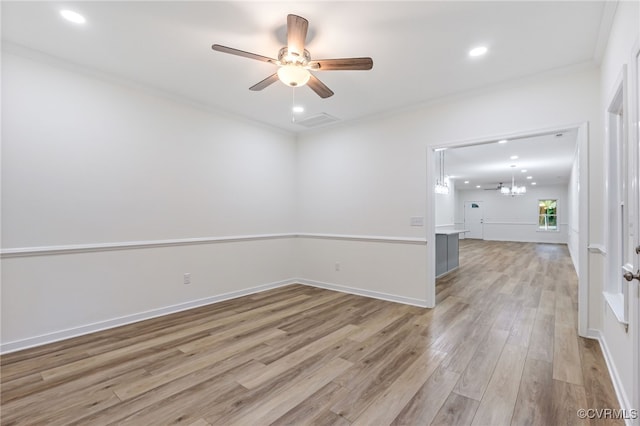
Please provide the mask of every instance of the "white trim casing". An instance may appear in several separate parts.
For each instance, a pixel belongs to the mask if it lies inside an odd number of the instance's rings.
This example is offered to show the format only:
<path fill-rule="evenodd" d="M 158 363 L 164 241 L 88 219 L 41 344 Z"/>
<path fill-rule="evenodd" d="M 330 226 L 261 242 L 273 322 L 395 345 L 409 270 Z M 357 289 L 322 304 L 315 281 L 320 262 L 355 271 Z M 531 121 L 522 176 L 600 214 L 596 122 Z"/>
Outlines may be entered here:
<path fill-rule="evenodd" d="M 620 375 L 616 368 L 609 348 L 604 337 L 599 330 L 590 328 L 588 329 L 586 337 L 596 340 L 599 342 L 608 371 L 619 403 L 622 406 L 620 407 L 624 412 L 629 413 L 633 410 L 640 410 L 631 404 L 629 398 L 624 389 Z M 625 423 L 630 426 L 632 425 L 632 419 L 625 419 Z"/>
<path fill-rule="evenodd" d="M 578 240 L 578 279 L 579 283 L 578 296 L 579 307 L 578 312 L 578 332 L 580 336 L 587 337 L 589 324 L 589 313 L 590 309 L 589 298 L 590 279 L 589 274 L 589 253 L 588 246 L 590 238 L 589 224 L 590 220 L 589 205 L 590 201 L 589 194 L 589 158 L 590 154 L 589 149 L 589 123 L 585 122 L 580 125 L 578 129 L 578 142 L 579 156 L 578 160 L 579 168 L 578 185 L 579 189 L 578 200 L 578 227 L 579 231 Z"/>
<path fill-rule="evenodd" d="M 427 190 L 425 212 L 425 226 L 427 246 L 427 257 L 426 261 L 427 267 L 427 282 L 425 283 L 427 287 L 427 307 L 434 308 L 436 304 L 436 290 L 435 286 L 436 276 L 435 246 L 436 238 L 435 234 L 436 228 L 435 222 L 436 218 L 435 211 L 435 202 L 434 183 L 434 175 L 431 165 L 435 164 L 434 161 L 435 149 L 438 147 L 427 147 L 426 152 L 426 175 L 425 177 Z"/>
<path fill-rule="evenodd" d="M 630 89 L 631 97 L 629 105 L 630 109 L 630 129 L 631 144 L 635 152 L 632 153 L 635 164 L 632 165 L 634 175 L 631 190 L 636 194 L 640 193 L 640 41 L 638 38 L 632 49 L 632 53 L 630 77 Z M 636 282 L 634 286 L 629 289 L 630 295 L 630 300 L 635 300 L 635 306 L 631 307 L 631 316 L 630 321 L 632 325 L 632 350 L 634 355 L 633 362 L 633 369 L 634 373 L 632 402 L 636 409 L 640 410 L 640 282 Z M 640 227 L 640 196 L 636 196 L 635 215 L 634 221 L 636 228 Z M 640 247 L 640 232 L 636 229 L 636 239 L 635 243 Z M 640 253 L 635 257 L 637 269 L 640 269 Z M 636 419 L 635 425 L 640 425 L 640 419 Z"/>
<path fill-rule="evenodd" d="M 217 237 L 187 238 L 177 239 L 142 241 L 100 243 L 68 245 L 14 248 L 3 249 L 0 253 L 2 258 L 46 255 L 69 254 L 110 251 L 113 250 L 125 250 L 162 247 L 191 245 L 239 242 L 274 239 L 287 238 L 291 238 L 296 236 L 296 234 L 262 234 L 256 235 Z"/>
<path fill-rule="evenodd" d="M 379 292 L 336 284 L 317 281 L 300 278 L 293 279 L 296 283 L 340 292 L 373 298 L 391 302 L 401 303 L 403 304 L 415 306 L 423 308 L 427 308 L 425 300 L 416 299 Z"/>
<path fill-rule="evenodd" d="M 425 218 L 427 247 L 427 263 L 428 267 L 427 284 L 427 294 L 430 302 L 434 303 L 428 307 L 435 307 L 435 243 L 435 200 L 433 188 L 433 180 L 432 169 L 434 150 L 444 148 L 455 148 L 480 144 L 503 139 L 514 139 L 561 132 L 570 129 L 578 129 L 577 144 L 579 148 L 579 165 L 580 169 L 579 180 L 579 214 L 578 273 L 579 284 L 578 295 L 579 301 L 578 324 L 578 332 L 580 336 L 586 337 L 587 333 L 589 310 L 589 299 L 588 295 L 589 287 L 589 253 L 587 248 L 589 239 L 589 181 L 588 177 L 589 163 L 588 133 L 589 127 L 588 122 L 580 123 L 491 136 L 461 140 L 427 146 L 426 154 L 427 168 L 426 214 Z"/>
<path fill-rule="evenodd" d="M 606 256 L 607 252 L 605 245 L 601 244 L 592 243 L 587 246 L 589 253 L 598 254 L 602 254 L 600 255 Z"/>
<path fill-rule="evenodd" d="M 620 265 L 624 260 L 621 245 L 626 243 L 626 235 L 621 235 L 619 231 L 625 224 L 620 216 L 620 206 L 625 204 L 626 194 L 622 192 L 626 185 L 626 176 L 622 173 L 623 168 L 620 162 L 626 161 L 624 154 L 627 142 L 626 130 L 627 126 L 625 122 L 628 111 L 627 98 L 628 94 L 627 65 L 623 64 L 612 88 L 610 89 L 604 118 L 605 128 L 604 153 L 605 193 L 604 198 L 606 206 L 603 217 L 604 237 L 610 252 L 605 261 L 604 275 L 603 298 L 614 313 L 617 320 L 622 324 L 628 324 L 628 295 L 623 286 L 621 274 L 619 274 Z M 618 304 L 617 292 L 624 297 L 623 302 Z M 621 115 L 623 110 L 625 115 Z"/>
<path fill-rule="evenodd" d="M 284 233 L 280 234 L 266 234 L 237 236 L 192 238 L 161 240 L 85 244 L 69 245 L 13 248 L 1 249 L 0 254 L 1 258 L 7 258 L 31 256 L 41 256 L 63 254 L 71 254 L 117 250 L 126 250 L 204 244 L 228 243 L 289 238 L 310 238 L 388 243 L 409 244 L 426 244 L 426 240 L 421 238 L 385 236 L 354 235 L 307 233 Z"/>
<path fill-rule="evenodd" d="M 423 245 L 427 243 L 426 239 L 422 238 L 404 237 L 379 236 L 357 235 L 331 234 L 309 233 L 298 233 L 293 236 L 300 238 L 328 239 L 335 240 L 359 241 L 370 242 L 389 243 L 404 244 L 414 244 Z"/>

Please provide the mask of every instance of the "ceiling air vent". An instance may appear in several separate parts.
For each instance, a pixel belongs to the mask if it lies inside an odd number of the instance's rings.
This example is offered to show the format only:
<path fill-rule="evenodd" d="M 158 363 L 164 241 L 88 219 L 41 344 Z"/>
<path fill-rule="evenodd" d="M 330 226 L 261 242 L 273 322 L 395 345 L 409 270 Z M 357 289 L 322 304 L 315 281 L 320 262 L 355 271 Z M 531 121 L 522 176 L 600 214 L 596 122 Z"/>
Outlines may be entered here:
<path fill-rule="evenodd" d="M 315 127 L 339 121 L 339 119 L 328 114 L 324 113 L 319 114 L 308 117 L 296 122 L 296 124 L 309 128 Z"/>

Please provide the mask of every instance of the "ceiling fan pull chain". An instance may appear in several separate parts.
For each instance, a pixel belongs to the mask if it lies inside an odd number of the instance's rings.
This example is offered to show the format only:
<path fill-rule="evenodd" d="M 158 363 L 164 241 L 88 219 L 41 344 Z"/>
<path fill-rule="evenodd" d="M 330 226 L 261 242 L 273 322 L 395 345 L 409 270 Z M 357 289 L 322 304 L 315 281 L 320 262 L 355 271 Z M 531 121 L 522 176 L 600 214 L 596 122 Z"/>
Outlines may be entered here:
<path fill-rule="evenodd" d="M 294 111 L 295 103 L 295 87 L 292 87 L 292 97 L 291 116 L 291 122 L 294 123 L 295 123 L 295 115 Z"/>

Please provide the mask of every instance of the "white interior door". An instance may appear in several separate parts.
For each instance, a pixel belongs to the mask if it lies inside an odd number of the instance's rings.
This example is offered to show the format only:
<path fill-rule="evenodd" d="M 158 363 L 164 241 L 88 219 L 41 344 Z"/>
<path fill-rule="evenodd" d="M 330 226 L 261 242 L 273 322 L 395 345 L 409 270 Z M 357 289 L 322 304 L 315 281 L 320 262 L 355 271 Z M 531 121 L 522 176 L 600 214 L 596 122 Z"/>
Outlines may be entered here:
<path fill-rule="evenodd" d="M 636 53 L 632 85 L 635 89 L 630 106 L 627 102 L 625 86 L 626 82 L 626 65 L 622 70 L 608 109 L 607 120 L 608 168 L 608 197 L 607 220 L 608 242 L 607 265 L 607 278 L 605 282 L 605 297 L 612 311 L 619 322 L 625 325 L 625 332 L 616 334 L 620 346 L 614 350 L 626 354 L 619 366 L 625 375 L 630 374 L 633 379 L 632 387 L 624 389 L 630 405 L 629 409 L 636 409 L 640 404 L 640 302 L 639 297 L 640 269 L 640 195 L 638 184 L 640 173 L 640 144 L 638 130 L 638 121 L 640 117 L 638 110 L 638 97 L 640 97 L 640 81 L 637 70 L 640 64 Z M 632 419 L 631 424 L 640 425 L 640 419 Z"/>
<path fill-rule="evenodd" d="M 469 231 L 466 233 L 465 238 L 478 239 L 483 239 L 483 225 L 484 221 L 483 208 L 483 203 L 479 201 L 466 201 L 464 205 L 464 228 Z"/>
<path fill-rule="evenodd" d="M 631 171 L 628 183 L 630 203 L 635 208 L 633 212 L 630 231 L 630 236 L 628 241 L 630 254 L 632 271 L 636 271 L 635 278 L 629 283 L 630 301 L 630 323 L 633 341 L 632 351 L 634 352 L 633 371 L 634 382 L 633 387 L 632 404 L 636 409 L 640 409 L 640 276 L 640 228 L 640 46 L 635 45 L 632 78 L 632 104 L 630 136 L 629 141 L 631 161 L 630 165 Z M 640 426 L 640 418 L 635 418 L 633 423 Z"/>
<path fill-rule="evenodd" d="M 618 231 L 620 244 L 618 270 L 625 277 L 622 284 L 624 300 L 624 318 L 628 325 L 632 341 L 633 361 L 633 369 L 632 374 L 634 381 L 631 398 L 633 407 L 640 407 L 640 288 L 640 193 L 638 185 L 640 176 L 640 138 L 638 132 L 638 125 L 640 118 L 640 114 L 636 105 L 635 111 L 631 108 L 631 120 L 627 120 L 625 116 L 626 111 L 621 112 L 621 124 L 618 130 L 629 138 L 620 138 L 622 145 L 620 156 L 620 195 Z M 640 77 L 636 74 L 635 90 L 640 91 Z M 626 133 L 625 125 L 636 122 Z M 632 424 L 640 425 L 640 419 L 634 418 Z M 640 57 L 636 57 L 636 61 L 640 61 Z M 640 93 L 636 93 L 636 97 L 640 97 Z"/>

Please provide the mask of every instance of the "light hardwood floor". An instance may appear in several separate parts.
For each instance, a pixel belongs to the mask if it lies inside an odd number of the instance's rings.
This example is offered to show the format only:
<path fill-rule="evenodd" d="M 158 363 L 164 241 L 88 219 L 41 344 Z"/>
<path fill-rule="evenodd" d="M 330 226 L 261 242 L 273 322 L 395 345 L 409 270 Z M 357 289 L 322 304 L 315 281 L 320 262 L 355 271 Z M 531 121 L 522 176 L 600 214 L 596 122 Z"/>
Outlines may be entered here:
<path fill-rule="evenodd" d="M 438 306 L 430 310 L 299 285 L 295 285 L 3 356 L 1 360 L 2 425 L 23 424 L 93 424 L 290 425 L 450 425 L 540 425 L 589 424 L 575 413 L 580 408 L 619 408 L 598 343 L 577 337 L 577 280 L 565 246 L 461 240 L 461 268 L 437 281 Z"/>

